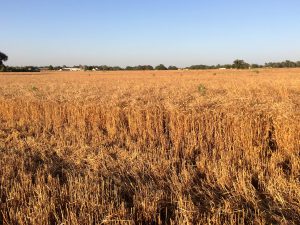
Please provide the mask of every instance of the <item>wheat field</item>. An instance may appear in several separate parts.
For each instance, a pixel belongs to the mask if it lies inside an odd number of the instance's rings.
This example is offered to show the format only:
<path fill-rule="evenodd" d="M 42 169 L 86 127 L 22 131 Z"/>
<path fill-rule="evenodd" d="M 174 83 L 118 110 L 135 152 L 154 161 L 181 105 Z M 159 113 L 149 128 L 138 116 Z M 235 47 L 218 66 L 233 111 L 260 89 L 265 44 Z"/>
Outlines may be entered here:
<path fill-rule="evenodd" d="M 261 69 L 252 70 L 160 71 L 71 72 L 11 73 L 0 73 L 0 224 L 64 224 L 68 225 L 79 224 L 300 224 L 300 69 Z"/>

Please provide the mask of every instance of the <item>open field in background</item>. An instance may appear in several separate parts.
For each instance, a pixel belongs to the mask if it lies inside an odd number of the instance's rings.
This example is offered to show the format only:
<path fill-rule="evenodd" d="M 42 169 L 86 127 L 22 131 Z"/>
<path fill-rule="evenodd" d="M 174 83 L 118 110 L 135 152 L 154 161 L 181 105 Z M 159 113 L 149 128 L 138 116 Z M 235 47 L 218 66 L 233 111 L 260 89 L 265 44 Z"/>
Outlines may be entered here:
<path fill-rule="evenodd" d="M 300 224 L 300 69 L 238 70 L 114 72 L 45 72 L 33 74 L 0 74 L 0 224 L 191 224 Z"/>

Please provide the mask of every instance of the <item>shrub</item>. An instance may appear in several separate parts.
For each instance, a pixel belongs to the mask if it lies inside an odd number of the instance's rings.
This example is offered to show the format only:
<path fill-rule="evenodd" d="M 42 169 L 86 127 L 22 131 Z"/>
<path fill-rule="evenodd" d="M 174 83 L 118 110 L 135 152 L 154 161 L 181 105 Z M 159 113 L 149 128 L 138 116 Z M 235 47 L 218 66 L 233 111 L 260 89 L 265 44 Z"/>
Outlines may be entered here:
<path fill-rule="evenodd" d="M 198 91 L 202 96 L 206 94 L 207 88 L 202 84 L 201 83 L 198 87 Z"/>

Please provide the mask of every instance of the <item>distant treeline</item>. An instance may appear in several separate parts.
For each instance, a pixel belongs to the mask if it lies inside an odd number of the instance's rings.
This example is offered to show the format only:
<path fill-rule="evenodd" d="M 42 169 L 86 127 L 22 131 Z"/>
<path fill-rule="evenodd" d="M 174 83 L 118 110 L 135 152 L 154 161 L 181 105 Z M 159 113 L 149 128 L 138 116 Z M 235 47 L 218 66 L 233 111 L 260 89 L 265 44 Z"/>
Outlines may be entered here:
<path fill-rule="evenodd" d="M 300 61 L 295 62 L 287 60 L 283 62 L 273 62 L 267 63 L 266 62 L 265 67 L 280 68 L 296 68 L 300 67 Z"/>
<path fill-rule="evenodd" d="M 105 65 L 97 66 L 92 66 L 82 65 L 70 67 L 64 66 L 57 66 L 55 67 L 51 65 L 47 67 L 41 67 L 41 69 L 56 70 L 62 70 L 70 68 L 76 68 L 88 71 L 90 70 L 107 71 L 129 70 L 177 70 L 179 69 L 175 66 L 171 66 L 167 67 L 162 64 L 158 65 L 159 66 L 154 67 L 150 65 L 146 65 L 130 66 L 123 68 L 119 66 L 109 66 Z"/>
<path fill-rule="evenodd" d="M 71 68 L 77 69 L 85 71 L 117 71 L 121 70 L 132 71 L 155 70 L 176 70 L 180 69 L 193 70 L 219 69 L 246 69 L 269 68 L 300 68 L 300 61 L 295 62 L 288 60 L 281 62 L 270 62 L 263 65 L 255 64 L 250 64 L 242 60 L 235 60 L 232 64 L 204 65 L 202 64 L 198 65 L 194 65 L 187 67 L 183 68 L 179 68 L 175 66 L 171 66 L 167 67 L 165 65 L 161 64 L 155 67 L 148 65 L 129 66 L 125 67 L 101 65 L 102 66 L 92 66 L 82 65 L 70 67 L 65 66 L 54 66 L 50 65 L 50 66 L 37 67 L 33 66 L 19 67 L 13 67 L 5 66 L 4 64 L 0 64 L 0 72 L 38 72 L 42 70 L 67 70 Z"/>
<path fill-rule="evenodd" d="M 250 64 L 246 62 L 243 60 L 236 60 L 231 64 L 226 64 L 220 65 L 222 64 L 214 65 L 204 65 L 202 64 L 198 65 L 194 65 L 187 67 L 183 68 L 179 68 L 175 66 L 171 66 L 167 67 L 165 65 L 161 64 L 155 67 L 148 65 L 128 66 L 123 68 L 119 66 L 109 66 L 105 65 L 99 66 L 89 66 L 85 65 L 74 66 L 71 68 L 79 68 L 86 71 L 96 70 L 99 71 L 111 71 L 124 70 L 131 71 L 154 70 L 172 70 L 185 69 L 194 70 L 217 69 L 246 69 L 269 68 L 300 68 L 300 61 L 295 62 L 288 60 L 281 62 L 273 62 L 265 63 L 264 65 L 254 64 Z M 50 65 L 49 67 L 45 67 L 43 68 L 48 68 L 50 70 L 62 70 L 68 66 L 60 66 L 54 67 Z"/>
<path fill-rule="evenodd" d="M 40 68 L 38 67 L 31 66 L 21 67 L 10 67 L 2 65 L 1 67 L 0 65 L 0 72 L 40 72 Z"/>

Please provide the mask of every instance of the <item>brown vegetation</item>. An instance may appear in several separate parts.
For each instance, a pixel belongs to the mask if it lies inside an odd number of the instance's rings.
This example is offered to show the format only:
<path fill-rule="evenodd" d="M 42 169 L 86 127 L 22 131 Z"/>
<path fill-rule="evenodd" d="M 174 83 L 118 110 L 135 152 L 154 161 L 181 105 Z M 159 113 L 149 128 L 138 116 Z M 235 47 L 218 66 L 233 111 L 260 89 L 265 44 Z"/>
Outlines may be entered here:
<path fill-rule="evenodd" d="M 139 72 L 59 72 L 32 74 L 0 74 L 0 224 L 172 224 L 300 224 L 300 69 L 269 70 L 249 71 L 159 71 Z"/>

